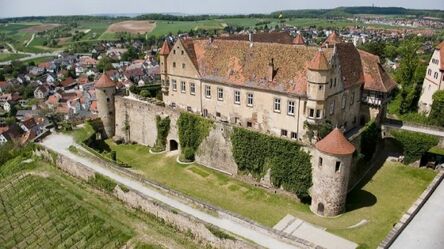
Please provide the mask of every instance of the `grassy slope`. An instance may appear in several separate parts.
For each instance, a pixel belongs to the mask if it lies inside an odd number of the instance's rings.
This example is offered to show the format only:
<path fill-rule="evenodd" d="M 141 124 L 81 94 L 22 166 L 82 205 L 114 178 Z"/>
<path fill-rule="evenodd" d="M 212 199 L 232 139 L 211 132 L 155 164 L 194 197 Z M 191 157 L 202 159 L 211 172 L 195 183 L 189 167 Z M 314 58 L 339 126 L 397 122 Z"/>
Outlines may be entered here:
<path fill-rule="evenodd" d="M 143 175 L 147 178 L 158 182 L 196 198 L 239 214 L 271 227 L 287 214 L 291 214 L 310 222 L 328 228 L 329 231 L 361 244 L 366 244 L 373 248 L 382 240 L 393 225 L 409 207 L 425 188 L 435 175 L 433 171 L 411 168 L 400 165 L 388 164 L 384 166 L 362 190 L 355 190 L 350 195 L 347 207 L 349 211 L 340 217 L 332 219 L 325 219 L 314 215 L 309 211 L 309 207 L 288 196 L 270 193 L 260 188 L 254 187 L 215 171 L 196 165 L 183 166 L 176 163 L 174 157 L 166 157 L 162 155 L 150 155 L 146 147 L 138 145 L 117 145 L 108 141 L 113 150 L 116 150 L 118 159 L 133 166 L 133 170 Z M 367 225 L 353 229 L 346 229 L 364 219 L 370 221 Z M 376 203 L 362 204 L 376 197 Z"/>
<path fill-rule="evenodd" d="M 5 53 L 0 53 L 0 62 L 2 62 L 12 60 L 16 60 L 22 58 L 27 57 L 27 55 L 21 54 Z"/>
<path fill-rule="evenodd" d="M 106 248 L 119 248 L 131 238 L 131 244 L 150 245 L 154 248 L 161 248 L 156 245 L 162 244 L 166 248 L 199 248 L 185 236 L 166 226 L 155 219 L 138 211 L 129 209 L 112 197 L 92 189 L 89 185 L 68 176 L 51 166 L 41 162 L 34 162 L 30 164 L 21 163 L 23 159 L 19 157 L 0 167 L 0 186 L 2 190 L 0 194 L 3 203 L 7 203 L 6 210 L 4 205 L 0 206 L 0 227 L 5 228 L 0 230 L 0 243 L 9 247 L 14 246 L 32 248 L 49 248 L 67 244 L 67 248 L 103 248 L 100 244 L 104 244 Z M 32 172 L 32 174 L 14 182 L 22 172 Z M 74 247 L 70 246 L 75 238 L 81 241 Z M 15 187 L 3 188 L 12 182 Z M 93 236 L 91 241 L 87 241 L 88 236 Z M 17 242 L 22 240 L 27 240 L 21 244 Z M 15 229 L 9 229 L 11 223 Z M 67 232 L 75 232 L 71 236 Z M 99 227 L 90 227 L 96 225 Z"/>

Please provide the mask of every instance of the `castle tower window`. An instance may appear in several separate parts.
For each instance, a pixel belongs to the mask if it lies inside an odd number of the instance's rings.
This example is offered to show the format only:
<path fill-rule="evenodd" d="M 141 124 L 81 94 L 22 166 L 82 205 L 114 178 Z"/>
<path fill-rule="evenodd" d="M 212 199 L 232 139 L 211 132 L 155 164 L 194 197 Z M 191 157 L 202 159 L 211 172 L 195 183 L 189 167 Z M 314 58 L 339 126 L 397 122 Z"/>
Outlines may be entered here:
<path fill-rule="evenodd" d="M 247 96 L 247 106 L 252 107 L 253 105 L 253 93 L 248 93 Z"/>
<path fill-rule="evenodd" d="M 173 91 L 177 91 L 177 84 L 176 80 L 171 80 L 172 88 Z"/>
<path fill-rule="evenodd" d="M 234 103 L 236 104 L 240 104 L 240 91 L 236 90 L 234 92 Z"/>
<path fill-rule="evenodd" d="M 316 118 L 321 118 L 321 110 L 317 109 L 319 110 L 316 110 Z"/>
<path fill-rule="evenodd" d="M 220 117 L 219 118 L 221 117 L 221 113 L 220 112 L 216 112 L 216 117 Z"/>
<path fill-rule="evenodd" d="M 293 116 L 294 116 L 295 112 L 295 102 L 293 101 L 288 101 L 288 110 L 287 114 Z"/>
<path fill-rule="evenodd" d="M 223 89 L 224 88 L 217 88 L 218 95 L 218 99 L 219 101 L 223 101 L 224 96 Z"/>
<path fill-rule="evenodd" d="M 173 53 L 174 54 L 176 54 L 176 50 L 174 48 Z"/>
<path fill-rule="evenodd" d="M 431 75 L 432 71 L 431 69 L 428 69 L 428 75 Z"/>
<path fill-rule="evenodd" d="M 281 136 L 287 137 L 288 133 L 288 131 L 283 129 L 281 131 Z"/>
<path fill-rule="evenodd" d="M 435 72 L 434 74 L 434 78 L 437 79 L 438 79 L 438 72 Z"/>
<path fill-rule="evenodd" d="M 191 95 L 195 95 L 195 83 L 190 83 L 190 93 Z"/>
<path fill-rule="evenodd" d="M 331 77 L 330 82 L 330 88 L 332 88 L 333 83 L 333 79 Z"/>
<path fill-rule="evenodd" d="M 323 164 L 323 158 L 321 157 L 319 157 L 318 164 L 318 165 L 320 168 Z"/>
<path fill-rule="evenodd" d="M 309 117 L 314 118 L 314 109 L 311 109 L 310 107 L 309 112 Z"/>
<path fill-rule="evenodd" d="M 208 111 L 209 110 L 205 109 L 203 111 L 203 116 L 206 117 L 208 116 Z"/>
<path fill-rule="evenodd" d="M 173 68 L 177 67 L 176 66 L 176 62 L 173 62 Z"/>
<path fill-rule="evenodd" d="M 211 98 L 211 86 L 207 85 L 205 87 L 205 94 L 206 98 Z"/>
<path fill-rule="evenodd" d="M 336 87 L 337 79 L 338 78 L 334 78 L 334 82 L 333 86 Z"/>
<path fill-rule="evenodd" d="M 185 63 L 182 63 L 182 69 L 185 69 Z"/>
<path fill-rule="evenodd" d="M 291 139 L 292 139 L 296 140 L 297 138 L 297 133 L 295 132 L 291 132 Z"/>
<path fill-rule="evenodd" d="M 335 170 L 336 174 L 338 172 L 340 172 L 341 166 L 341 162 L 340 161 L 336 161 Z"/>
<path fill-rule="evenodd" d="M 280 113 L 281 111 L 281 99 L 279 98 L 275 98 L 274 101 L 274 112 Z"/>
<path fill-rule="evenodd" d="M 184 93 L 186 92 L 186 84 L 183 80 L 181 83 L 181 92 Z"/>
<path fill-rule="evenodd" d="M 323 88 L 323 86 L 321 85 L 319 85 L 319 90 L 322 90 Z"/>
<path fill-rule="evenodd" d="M 181 50 L 181 55 L 184 55 L 184 50 Z"/>
<path fill-rule="evenodd" d="M 247 122 L 247 127 L 250 128 L 252 127 L 252 122 Z"/>

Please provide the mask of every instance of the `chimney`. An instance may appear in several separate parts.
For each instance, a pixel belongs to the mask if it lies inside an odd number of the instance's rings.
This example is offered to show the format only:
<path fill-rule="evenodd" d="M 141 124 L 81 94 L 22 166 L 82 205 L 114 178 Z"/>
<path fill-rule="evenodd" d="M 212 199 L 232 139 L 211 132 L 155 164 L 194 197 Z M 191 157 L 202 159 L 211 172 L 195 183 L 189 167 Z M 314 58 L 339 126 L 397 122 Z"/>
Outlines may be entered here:
<path fill-rule="evenodd" d="M 252 32 L 249 32 L 249 42 L 253 42 L 253 36 Z"/>
<path fill-rule="evenodd" d="M 275 75 L 274 60 L 273 58 L 272 58 L 268 66 L 268 71 L 267 78 L 268 76 L 268 81 L 273 81 Z"/>

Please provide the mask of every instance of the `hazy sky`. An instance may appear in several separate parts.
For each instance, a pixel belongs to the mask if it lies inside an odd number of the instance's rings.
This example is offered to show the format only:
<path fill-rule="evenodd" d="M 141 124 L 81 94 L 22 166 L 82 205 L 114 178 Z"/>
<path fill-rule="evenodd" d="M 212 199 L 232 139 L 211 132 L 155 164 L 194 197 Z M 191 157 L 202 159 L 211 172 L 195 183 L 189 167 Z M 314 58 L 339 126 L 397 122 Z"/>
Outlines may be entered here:
<path fill-rule="evenodd" d="M 0 0 L 0 17 L 25 16 L 60 15 L 97 14 L 124 13 L 185 13 L 189 14 L 216 13 L 268 13 L 276 10 L 289 9 L 305 9 L 332 8 L 340 6 L 370 6 L 373 4 L 376 6 L 396 6 L 410 8 L 433 9 L 444 9 L 444 0 L 424 0 L 416 1 L 408 0 L 406 1 L 398 0 L 292 0 Z"/>

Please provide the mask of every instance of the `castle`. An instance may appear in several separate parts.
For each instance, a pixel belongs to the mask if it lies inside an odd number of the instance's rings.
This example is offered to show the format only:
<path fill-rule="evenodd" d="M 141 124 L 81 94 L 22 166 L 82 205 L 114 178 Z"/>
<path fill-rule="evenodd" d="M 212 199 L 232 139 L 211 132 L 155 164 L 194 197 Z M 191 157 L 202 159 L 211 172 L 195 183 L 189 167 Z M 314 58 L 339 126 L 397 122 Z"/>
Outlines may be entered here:
<path fill-rule="evenodd" d="M 251 34 L 248 40 L 236 39 L 178 39 L 173 45 L 165 41 L 159 53 L 160 59 L 162 92 L 165 108 L 129 98 L 115 95 L 115 84 L 104 73 L 96 84 L 99 115 L 103 122 L 108 137 L 119 136 L 125 140 L 153 146 L 156 136 L 155 115 L 170 115 L 172 125 L 168 138 L 167 150 L 179 149 L 176 121 L 180 111 L 192 112 L 217 121 L 217 125 L 196 157 L 196 163 L 237 174 L 237 167 L 233 159 L 229 137 L 226 133 L 232 126 L 240 126 L 287 139 L 297 140 L 305 145 L 312 156 L 313 182 L 311 211 L 323 216 L 335 216 L 344 212 L 353 154 L 356 150 L 355 146 L 347 140 L 343 133 L 358 127 L 367 121 L 381 116 L 391 91 L 397 85 L 382 68 L 378 57 L 357 49 L 350 43 L 344 43 L 334 31 L 320 47 L 307 46 L 300 33 L 289 43 L 259 42 Z M 308 137 L 309 126 L 322 125 L 327 122 L 337 128 L 319 142 Z"/>
<path fill-rule="evenodd" d="M 419 111 L 428 115 L 430 113 L 433 101 L 433 95 L 436 91 L 440 90 L 444 90 L 444 40 L 436 47 L 428 66 L 427 69 L 423 84 L 422 89 L 421 95 L 418 103 L 418 107 Z"/>

